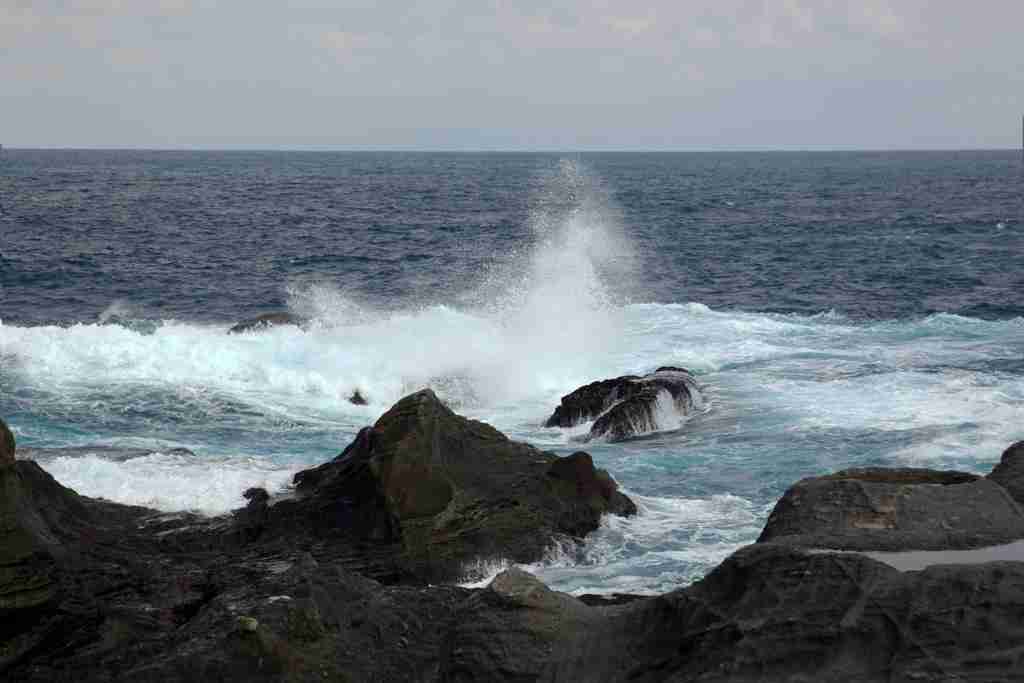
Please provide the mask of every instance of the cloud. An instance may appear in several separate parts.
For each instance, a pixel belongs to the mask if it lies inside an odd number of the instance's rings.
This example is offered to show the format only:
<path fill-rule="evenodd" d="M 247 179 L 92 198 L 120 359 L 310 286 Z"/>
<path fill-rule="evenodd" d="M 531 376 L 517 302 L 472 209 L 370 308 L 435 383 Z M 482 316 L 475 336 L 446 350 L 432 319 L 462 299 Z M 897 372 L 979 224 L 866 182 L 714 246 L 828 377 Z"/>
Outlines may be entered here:
<path fill-rule="evenodd" d="M 1024 22 L 1024 3 L 991 3 L 980 9 L 951 0 L 864 0 L 848 3 L 803 0 L 567 1 L 506 3 L 463 0 L 410 1 L 298 0 L 288 3 L 188 0 L 0 0 L 0 69 L 5 85 L 1 105 L 19 144 L 213 144 L 257 146 L 432 146 L 485 147 L 499 140 L 561 147 L 597 140 L 612 147 L 914 146 L 918 142 L 1013 146 L 1020 112 L 1024 107 L 1024 57 L 1017 30 Z M 58 96 L 85 111 L 118 111 L 119 125 L 104 126 L 102 117 L 77 117 L 71 106 L 55 139 L 51 111 L 45 129 L 37 112 Z M 918 121 L 916 130 L 892 122 Z"/>

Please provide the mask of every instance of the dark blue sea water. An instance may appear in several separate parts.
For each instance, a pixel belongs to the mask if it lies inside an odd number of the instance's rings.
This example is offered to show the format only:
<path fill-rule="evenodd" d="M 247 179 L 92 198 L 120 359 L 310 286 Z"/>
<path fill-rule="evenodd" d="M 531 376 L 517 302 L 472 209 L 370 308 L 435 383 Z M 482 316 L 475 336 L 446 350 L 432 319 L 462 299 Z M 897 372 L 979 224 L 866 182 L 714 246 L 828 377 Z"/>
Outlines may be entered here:
<path fill-rule="evenodd" d="M 1024 207 L 1020 158 L 1016 152 L 684 154 L 452 154 L 151 152 L 2 150 L 0 161 L 0 408 L 25 448 L 87 447 L 72 451 L 37 451 L 45 467 L 82 493 L 159 507 L 219 512 L 241 504 L 240 491 L 253 484 L 282 489 L 296 470 L 332 456 L 403 394 L 429 384 L 458 410 L 547 449 L 574 450 L 573 433 L 539 427 L 561 395 L 590 380 L 671 364 L 690 366 L 704 384 L 704 408 L 689 419 L 666 413 L 660 433 L 624 444 L 588 444 L 588 450 L 619 479 L 643 510 L 635 521 L 612 520 L 583 548 L 562 548 L 534 570 L 561 589 L 659 591 L 691 581 L 758 532 L 775 499 L 796 478 L 855 464 L 913 464 L 987 471 L 1005 445 L 1024 436 Z M 225 335 L 238 319 L 282 308 L 313 318 L 310 329 L 282 328 L 258 335 Z M 466 577 L 499 567 L 503 558 L 482 558 Z M 345 401 L 356 387 L 371 400 L 365 408 Z"/>

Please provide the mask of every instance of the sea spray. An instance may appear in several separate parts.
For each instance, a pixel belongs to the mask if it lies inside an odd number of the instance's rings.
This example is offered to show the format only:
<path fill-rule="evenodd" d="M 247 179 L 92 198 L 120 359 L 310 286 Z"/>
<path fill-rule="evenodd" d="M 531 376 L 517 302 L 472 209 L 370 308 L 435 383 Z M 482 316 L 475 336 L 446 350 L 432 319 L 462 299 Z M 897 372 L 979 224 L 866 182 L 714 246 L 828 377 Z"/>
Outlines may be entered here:
<path fill-rule="evenodd" d="M 604 357 L 619 345 L 624 331 L 620 305 L 631 278 L 635 257 L 618 212 L 599 180 L 576 162 L 564 160 L 542 177 L 533 198 L 529 222 L 533 238 L 527 249 L 498 258 L 471 289 L 456 296 L 464 305 L 431 301 L 427 292 L 420 306 L 402 310 L 375 310 L 329 283 L 290 283 L 289 306 L 297 314 L 314 322 L 312 331 L 346 355 L 362 356 L 371 375 L 360 380 L 379 403 L 388 403 L 413 390 L 429 385 L 451 404 L 459 407 L 492 406 L 532 397 L 539 391 L 556 392 L 600 374 Z"/>

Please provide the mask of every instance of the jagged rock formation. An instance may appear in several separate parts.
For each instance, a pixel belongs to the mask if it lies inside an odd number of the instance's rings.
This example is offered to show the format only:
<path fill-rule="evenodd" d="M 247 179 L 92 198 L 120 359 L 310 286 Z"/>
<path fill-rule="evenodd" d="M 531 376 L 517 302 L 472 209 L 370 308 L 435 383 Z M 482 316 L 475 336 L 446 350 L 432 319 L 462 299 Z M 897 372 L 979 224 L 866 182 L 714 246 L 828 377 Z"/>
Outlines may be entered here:
<path fill-rule="evenodd" d="M 239 322 L 228 330 L 228 334 L 235 334 L 263 330 L 271 327 L 285 325 L 302 326 L 306 322 L 301 318 L 291 313 L 282 311 L 263 314 Z"/>
<path fill-rule="evenodd" d="M 519 562 L 536 562 L 558 536 L 580 538 L 598 527 L 603 513 L 634 515 L 636 508 L 605 471 L 596 469 L 588 454 L 580 452 L 564 458 L 509 439 L 489 425 L 457 416 L 428 388 L 400 400 L 370 428 L 365 428 L 345 451 L 333 461 L 295 475 L 297 498 L 271 507 L 267 524 L 271 531 L 295 526 L 318 529 L 320 533 L 342 532 L 366 544 L 393 545 L 397 567 L 428 580 L 451 580 L 461 575 L 463 565 L 476 559 L 504 558 Z"/>
<path fill-rule="evenodd" d="M 869 468 L 847 470 L 830 475 L 801 480 L 788 489 L 773 510 L 759 540 L 804 547 L 858 550 L 933 550 L 970 548 L 1009 542 L 1024 537 L 1024 514 L 1006 490 L 992 480 L 961 472 L 939 472 L 930 470 Z"/>
<path fill-rule="evenodd" d="M 660 429 L 657 418 L 659 400 L 666 400 L 680 414 L 685 415 L 692 411 L 694 404 L 694 394 L 698 391 L 695 379 L 686 369 L 666 366 L 642 377 L 631 375 L 594 382 L 563 396 L 559 405 L 545 423 L 547 427 L 571 427 L 590 420 L 595 420 L 586 439 L 600 438 L 616 441 Z"/>

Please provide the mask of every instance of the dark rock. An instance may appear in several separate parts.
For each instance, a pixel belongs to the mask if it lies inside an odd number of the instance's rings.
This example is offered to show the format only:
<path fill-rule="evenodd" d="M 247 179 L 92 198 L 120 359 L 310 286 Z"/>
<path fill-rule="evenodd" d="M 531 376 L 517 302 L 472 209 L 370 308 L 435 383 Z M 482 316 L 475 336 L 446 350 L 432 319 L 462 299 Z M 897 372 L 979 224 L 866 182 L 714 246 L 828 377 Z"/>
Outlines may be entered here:
<path fill-rule="evenodd" d="M 642 603 L 622 621 L 646 636 L 633 646 L 629 672 L 618 680 L 645 681 L 802 681 L 1019 680 L 1021 656 L 1015 647 L 1024 631 L 1021 621 L 1012 615 L 1024 605 L 1024 563 L 933 567 L 921 572 L 903 573 L 858 554 L 811 554 L 769 545 L 755 545 L 739 551 L 694 586 Z"/>
<path fill-rule="evenodd" d="M 396 545 L 398 565 L 429 581 L 459 579 L 464 564 L 482 558 L 503 558 L 518 562 L 537 561 L 558 536 L 581 537 L 598 527 L 602 513 L 634 514 L 635 508 L 605 471 L 595 469 L 589 455 L 579 452 L 565 459 L 509 439 L 489 425 L 457 416 L 428 389 L 403 398 L 377 421 L 373 428 L 364 429 L 335 461 L 295 475 L 297 499 L 276 504 L 270 508 L 271 523 L 315 529 L 320 533 L 341 532 L 366 541 Z"/>
<path fill-rule="evenodd" d="M 357 405 L 364 406 L 368 404 L 367 400 L 366 400 L 357 388 L 353 393 L 348 399 L 351 404 Z"/>
<path fill-rule="evenodd" d="M 269 499 L 269 493 L 263 487 L 252 487 L 243 491 L 243 498 L 249 501 L 249 505 L 265 505 Z"/>
<path fill-rule="evenodd" d="M 496 681 L 584 681 L 617 680 L 613 678 L 601 678 L 608 673 L 606 661 L 611 656 L 621 660 L 622 644 L 604 640 L 613 637 L 604 613 L 568 595 L 553 591 L 532 575 L 521 570 L 511 569 L 498 575 L 487 588 L 475 594 L 462 605 L 452 627 L 451 644 L 447 651 L 438 680 L 447 682 Z M 601 642 L 608 648 L 601 652 Z"/>
<path fill-rule="evenodd" d="M 544 425 L 548 427 L 571 427 L 589 420 L 595 420 L 586 438 L 605 438 L 611 442 L 659 429 L 657 414 L 659 398 L 664 397 L 671 402 L 675 410 L 684 415 L 692 411 L 694 404 L 694 393 L 698 391 L 696 381 L 689 372 L 681 368 L 665 366 L 643 377 L 631 375 L 592 383 L 562 397 L 560 404 Z"/>
<path fill-rule="evenodd" d="M 246 506 L 234 512 L 234 531 L 245 541 L 254 541 L 263 531 L 267 522 L 269 494 L 264 488 L 254 487 L 243 492 L 243 496 L 248 502 Z"/>
<path fill-rule="evenodd" d="M 624 394 L 639 390 L 639 376 L 628 375 L 612 379 L 597 381 L 579 388 L 569 394 L 563 396 L 559 405 L 545 423 L 545 427 L 557 427 L 568 428 L 595 418 L 603 412 L 613 403 L 624 398 Z"/>
<path fill-rule="evenodd" d="M 596 468 L 590 455 L 581 450 L 566 457 L 555 460 L 548 469 L 548 475 L 562 484 L 565 500 L 574 501 L 567 509 L 560 522 L 561 531 L 574 536 L 581 537 L 594 530 L 593 521 L 606 512 L 626 516 L 634 515 L 637 511 L 635 504 L 627 497 L 619 493 L 617 484 L 605 470 Z"/>
<path fill-rule="evenodd" d="M 0 468 L 13 465 L 15 461 L 15 452 L 16 448 L 14 436 L 4 421 L 0 418 Z"/>
<path fill-rule="evenodd" d="M 257 316 L 240 322 L 231 327 L 228 331 L 229 334 L 235 334 L 245 332 L 257 331 L 271 327 L 285 325 L 302 326 L 305 321 L 301 318 L 289 312 L 274 312 Z"/>
<path fill-rule="evenodd" d="M 1004 543 L 1024 537 L 1024 514 L 1006 490 L 991 480 L 960 472 L 942 472 L 918 469 L 890 469 L 872 468 L 848 470 L 827 476 L 804 479 L 788 489 L 773 510 L 758 541 L 808 547 L 859 550 L 931 550 L 971 548 Z"/>
<path fill-rule="evenodd" d="M 52 576 L 55 570 L 53 552 L 60 544 L 31 502 L 31 492 L 19 470 L 29 469 L 35 463 L 14 463 L 0 467 L 0 625 L 0 631 L 6 631 L 8 625 L 22 625 L 29 621 L 42 609 L 52 604 L 57 599 L 57 585 Z"/>
<path fill-rule="evenodd" d="M 998 464 L 987 477 L 1004 487 L 1019 504 L 1024 505 L 1024 440 L 1012 445 L 1004 451 Z"/>
<path fill-rule="evenodd" d="M 1024 626 L 1017 616 L 1024 605 L 1024 562 L 932 567 L 923 571 L 903 573 L 857 553 L 811 553 L 773 544 L 756 544 L 737 552 L 695 585 L 665 595 L 604 607 L 589 607 L 567 595 L 554 593 L 518 570 L 498 577 L 488 590 L 476 592 L 461 605 L 442 667 L 441 681 L 750 681 L 804 681 L 1017 680 L 1024 660 L 1018 647 Z"/>
<path fill-rule="evenodd" d="M 137 508 L 90 501 L 63 487 L 33 461 L 19 460 L 13 466 L 0 467 L 0 679 L 4 670 L 56 638 L 71 638 L 66 631 L 75 629 L 90 610 L 81 606 L 91 602 L 88 594 L 93 587 L 104 584 L 104 578 L 91 572 L 80 573 L 75 569 L 88 562 L 82 552 L 98 551 L 111 540 L 106 524 L 130 524 L 138 519 Z M 102 512 L 108 516 L 103 524 L 97 525 L 97 514 Z"/>

